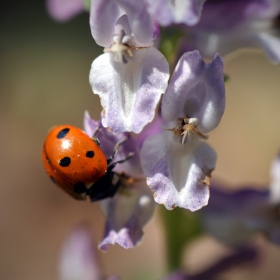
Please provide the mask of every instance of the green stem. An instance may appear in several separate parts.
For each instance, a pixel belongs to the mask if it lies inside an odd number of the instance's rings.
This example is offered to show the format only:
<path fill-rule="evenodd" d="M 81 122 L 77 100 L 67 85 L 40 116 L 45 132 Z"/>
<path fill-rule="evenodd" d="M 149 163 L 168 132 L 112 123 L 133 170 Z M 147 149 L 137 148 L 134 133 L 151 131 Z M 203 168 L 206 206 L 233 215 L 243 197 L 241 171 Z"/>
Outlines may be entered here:
<path fill-rule="evenodd" d="M 91 0 L 83 0 L 84 4 L 85 10 L 89 12 L 90 8 L 90 6 Z"/>
<path fill-rule="evenodd" d="M 162 205 L 160 211 L 165 230 L 166 242 L 167 255 L 168 271 L 170 272 L 177 269 L 181 266 L 182 255 L 185 247 L 188 243 L 201 234 L 201 227 L 199 219 L 197 214 L 180 208 L 176 208 L 171 211 L 166 210 Z"/>
<path fill-rule="evenodd" d="M 160 43 L 159 50 L 163 53 L 169 64 L 171 69 L 172 73 L 175 66 L 176 60 L 177 59 L 178 59 L 177 55 L 178 51 L 178 45 L 179 41 L 184 35 L 184 34 L 180 29 L 171 27 L 161 28 L 161 41 Z"/>

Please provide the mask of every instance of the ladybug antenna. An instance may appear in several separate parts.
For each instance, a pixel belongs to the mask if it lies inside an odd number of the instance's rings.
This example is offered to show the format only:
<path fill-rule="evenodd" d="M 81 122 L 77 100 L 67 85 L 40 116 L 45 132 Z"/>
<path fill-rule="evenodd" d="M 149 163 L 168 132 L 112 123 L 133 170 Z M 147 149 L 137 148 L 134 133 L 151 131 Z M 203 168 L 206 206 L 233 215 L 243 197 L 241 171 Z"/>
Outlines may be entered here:
<path fill-rule="evenodd" d="M 98 126 L 93 134 L 92 138 L 94 142 L 98 145 L 99 148 L 100 146 L 100 142 L 98 138 L 96 137 L 99 132 L 101 128 L 101 126 L 99 126 L 99 128 Z"/>

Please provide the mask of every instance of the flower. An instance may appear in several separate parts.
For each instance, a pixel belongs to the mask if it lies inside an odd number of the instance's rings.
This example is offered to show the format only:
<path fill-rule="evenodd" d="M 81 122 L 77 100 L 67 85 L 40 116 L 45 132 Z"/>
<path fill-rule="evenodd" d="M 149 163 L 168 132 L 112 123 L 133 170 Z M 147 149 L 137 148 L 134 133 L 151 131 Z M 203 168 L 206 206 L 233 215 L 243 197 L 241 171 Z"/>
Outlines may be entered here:
<path fill-rule="evenodd" d="M 94 93 L 99 95 L 103 109 L 102 116 L 102 125 L 115 133 L 126 132 L 131 132 L 140 133 L 146 125 L 154 119 L 157 105 L 163 92 L 165 91 L 169 77 L 169 67 L 167 62 L 163 55 L 154 47 L 136 50 L 133 55 L 133 59 L 126 64 L 114 61 L 115 56 L 111 53 L 107 53 L 103 54 L 94 60 L 91 67 L 89 80 Z"/>
<path fill-rule="evenodd" d="M 46 0 L 46 7 L 49 14 L 54 20 L 62 22 L 67 21 L 71 19 L 75 16 L 81 13 L 85 10 L 85 5 L 83 0 Z"/>
<path fill-rule="evenodd" d="M 227 193 L 229 192 L 222 191 L 222 187 L 214 183 L 211 187 L 211 196 L 207 207 L 202 210 L 201 215 L 203 224 L 206 231 L 207 232 L 222 242 L 232 246 L 238 246 L 247 242 L 255 232 L 252 228 L 247 226 L 247 222 L 248 214 L 251 210 L 261 206 L 265 202 L 267 201 L 268 196 L 268 192 L 255 190 L 250 186 L 243 186 L 241 191 Z"/>
<path fill-rule="evenodd" d="M 73 229 L 69 235 L 64 242 L 61 251 L 59 261 L 59 270 L 60 280 L 96 280 L 105 279 L 103 276 L 103 273 L 100 268 L 100 264 L 90 232 L 89 228 L 86 224 L 81 224 Z M 120 279 L 116 276 L 112 276 L 106 279 L 110 280 L 115 280 Z"/>
<path fill-rule="evenodd" d="M 143 228 L 153 215 L 155 207 L 155 203 L 151 193 L 146 185 L 144 175 L 140 167 L 139 152 L 141 144 L 143 141 L 141 134 L 136 139 L 132 137 L 127 133 L 122 133 L 115 135 L 105 129 L 101 124 L 101 122 L 97 122 L 91 119 L 86 111 L 84 121 L 85 132 L 91 137 L 99 126 L 100 129 L 97 135 L 101 145 L 100 147 L 108 159 L 111 156 L 114 149 L 114 145 L 121 140 L 128 138 L 119 148 L 118 154 L 117 152 L 114 162 L 124 159 L 132 152 L 135 153 L 133 157 L 127 161 L 121 164 L 117 164 L 113 171 L 119 174 L 121 185 L 117 193 L 113 198 L 109 198 L 101 201 L 101 207 L 102 211 L 106 217 L 106 224 L 103 238 L 98 247 L 104 251 L 108 251 L 109 245 L 118 244 L 124 248 L 132 248 L 140 244 L 143 234 Z M 152 124 L 143 131 L 144 136 L 151 134 L 156 128 Z M 156 124 L 159 122 L 156 118 Z"/>
<path fill-rule="evenodd" d="M 227 0 L 223 1 L 207 0 L 204 5 L 201 18 L 197 25 L 187 28 L 188 38 L 183 47 L 184 51 L 192 49 L 199 49 L 203 56 L 210 58 L 218 51 L 223 56 L 239 48 L 246 47 L 261 47 L 272 61 L 280 63 L 280 53 L 279 24 L 277 18 L 280 13 L 280 2 L 273 0 Z"/>
<path fill-rule="evenodd" d="M 189 25 L 194 25 L 198 22 L 200 17 L 203 4 L 206 0 L 179 0 L 175 1 L 169 0 L 147 0 L 148 8 L 151 14 L 155 17 L 157 21 L 160 25 L 165 26 L 169 25 L 173 23 L 178 23 L 176 24 L 183 23 Z"/>
<path fill-rule="evenodd" d="M 229 193 L 221 190 L 222 185 L 217 185 L 212 188 L 211 196 L 208 207 L 202 210 L 202 215 L 203 223 L 205 228 L 208 232 L 219 240 L 229 245 L 238 246 L 245 243 L 256 233 L 263 233 L 266 238 L 275 244 L 280 245 L 280 230 L 279 217 L 280 202 L 279 198 L 280 186 L 278 178 L 280 171 L 280 159 L 279 156 L 274 160 L 272 167 L 272 181 L 270 185 L 269 191 L 258 191 L 254 189 L 257 186 L 243 186 L 241 190 L 239 191 Z"/>
<path fill-rule="evenodd" d="M 210 64 L 205 64 L 197 51 L 184 54 L 180 59 L 176 67 L 162 100 L 161 113 L 164 120 L 166 129 L 155 135 L 148 138 L 144 143 L 140 153 L 141 166 L 147 178 L 147 183 L 153 192 L 156 202 L 164 204 L 166 208 L 170 210 L 176 207 L 180 207 L 194 211 L 199 209 L 207 204 L 209 197 L 209 180 L 212 171 L 215 167 L 216 155 L 213 149 L 205 142 L 200 139 L 207 137 L 203 134 L 209 132 L 217 126 L 223 114 L 225 107 L 225 94 L 223 78 L 223 63 L 221 57 L 217 54 Z M 174 134 L 170 133 L 170 129 Z"/>
<path fill-rule="evenodd" d="M 159 28 L 148 12 L 144 0 L 137 1 L 121 0 L 93 0 L 91 4 L 90 19 L 90 23 L 92 35 L 97 44 L 105 47 L 104 51 L 105 53 L 94 60 L 91 67 L 89 79 L 93 92 L 99 95 L 103 109 L 102 118 L 102 125 L 115 133 L 128 132 L 140 133 L 146 125 L 154 119 L 157 105 L 163 92 L 165 91 L 169 77 L 169 67 L 167 62 L 163 55 L 153 46 L 153 40 L 159 35 Z"/>

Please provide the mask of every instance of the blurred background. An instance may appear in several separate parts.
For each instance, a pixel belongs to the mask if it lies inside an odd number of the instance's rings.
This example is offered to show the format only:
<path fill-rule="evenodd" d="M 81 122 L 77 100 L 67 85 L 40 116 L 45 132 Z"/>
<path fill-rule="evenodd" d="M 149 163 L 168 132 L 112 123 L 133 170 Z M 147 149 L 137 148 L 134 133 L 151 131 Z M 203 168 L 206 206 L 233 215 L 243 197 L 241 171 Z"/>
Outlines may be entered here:
<path fill-rule="evenodd" d="M 90 66 L 95 57 L 102 53 L 102 49 L 96 46 L 91 36 L 88 21 L 88 14 L 85 13 L 64 24 L 53 22 L 46 13 L 44 1 L 33 0 L 25 1 L 16 0 L 2 4 L 0 20 L 0 94 L 1 152 L 0 171 L 1 184 L 0 193 L 0 280 L 58 280 L 57 267 L 58 254 L 63 241 L 71 229 L 82 221 L 89 221 L 96 244 L 101 239 L 104 223 L 104 219 L 97 204 L 77 202 L 55 187 L 46 175 L 41 164 L 41 150 L 44 139 L 50 127 L 58 124 L 69 123 L 82 128 L 84 111 L 88 110 L 93 118 L 99 119 L 101 109 L 98 96 L 93 95 L 88 80 Z M 213 177 L 229 184 L 232 189 L 239 185 L 252 183 L 263 188 L 268 185 L 270 178 L 270 164 L 280 148 L 280 131 L 279 127 L 280 113 L 280 67 L 273 65 L 258 51 L 242 50 L 231 55 L 225 59 L 225 71 L 230 78 L 226 85 L 227 101 L 226 111 L 220 125 L 210 136 L 210 142 L 218 154 L 218 163 Z M 158 212 L 145 228 L 145 233 L 142 245 L 132 250 L 125 250 L 117 246 L 112 246 L 106 254 L 100 253 L 103 268 L 107 275 L 116 274 L 123 279 L 159 279 L 165 272 L 165 249 L 161 221 Z M 263 252 L 262 264 L 258 267 L 241 267 L 225 275 L 223 279 L 279 279 L 280 267 L 279 268 L 280 249 L 257 236 L 255 241 Z M 227 248 L 208 236 L 203 236 L 191 245 L 185 256 L 184 265 L 192 272 L 198 271 L 207 266 L 227 252 Z"/>

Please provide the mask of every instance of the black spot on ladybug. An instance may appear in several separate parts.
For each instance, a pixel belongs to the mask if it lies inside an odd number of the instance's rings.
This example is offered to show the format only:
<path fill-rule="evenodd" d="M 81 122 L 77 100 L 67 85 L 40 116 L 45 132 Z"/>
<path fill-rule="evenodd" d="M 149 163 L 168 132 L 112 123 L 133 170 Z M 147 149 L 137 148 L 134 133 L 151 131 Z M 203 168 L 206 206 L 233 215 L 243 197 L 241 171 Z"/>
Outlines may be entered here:
<path fill-rule="evenodd" d="M 87 151 L 86 156 L 86 157 L 90 158 L 94 157 L 94 151 Z"/>
<path fill-rule="evenodd" d="M 69 157 L 65 157 L 59 161 L 60 166 L 65 167 L 69 166 L 71 162 L 71 159 Z"/>
<path fill-rule="evenodd" d="M 57 135 L 57 138 L 60 139 L 65 137 L 68 132 L 69 132 L 70 128 L 64 128 L 64 129 L 60 131 Z"/>
<path fill-rule="evenodd" d="M 56 179 L 55 181 L 54 177 L 50 176 L 50 178 L 54 184 L 57 184 Z"/>
<path fill-rule="evenodd" d="M 87 189 L 84 183 L 83 182 L 79 182 L 75 184 L 74 187 L 74 191 L 77 193 L 84 193 L 88 190 Z"/>

